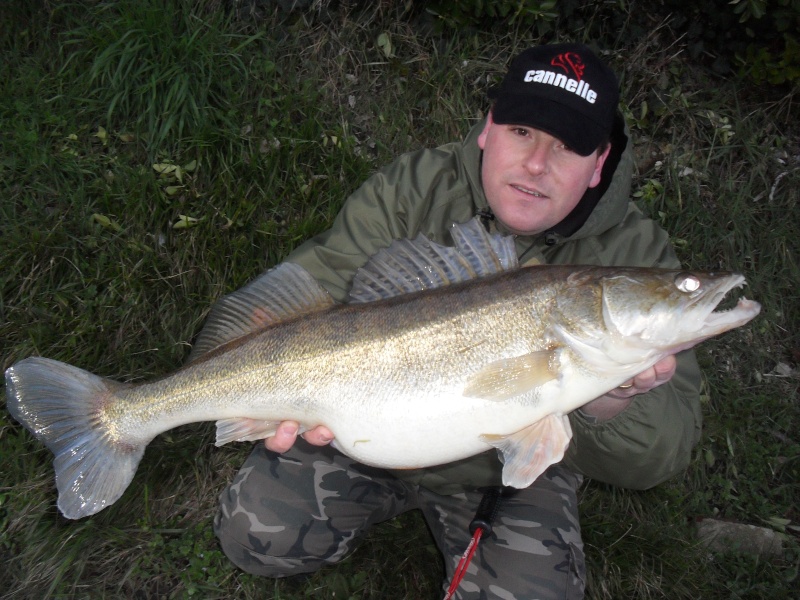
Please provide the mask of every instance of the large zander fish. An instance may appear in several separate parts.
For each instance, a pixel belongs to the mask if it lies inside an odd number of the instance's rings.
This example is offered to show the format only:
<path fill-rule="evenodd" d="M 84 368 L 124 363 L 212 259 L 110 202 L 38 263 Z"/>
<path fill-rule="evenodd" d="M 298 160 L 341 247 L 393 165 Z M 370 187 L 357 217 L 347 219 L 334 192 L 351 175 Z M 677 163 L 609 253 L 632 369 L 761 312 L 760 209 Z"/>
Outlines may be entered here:
<path fill-rule="evenodd" d="M 374 256 L 356 275 L 349 304 L 336 304 L 303 268 L 286 262 L 216 305 L 187 365 L 169 376 L 141 385 L 121 384 L 53 360 L 29 357 L 6 370 L 7 405 L 12 415 L 53 451 L 60 511 L 70 519 L 91 515 L 116 501 L 128 486 L 148 443 L 159 433 L 189 422 L 217 420 L 217 445 L 267 437 L 281 420 L 298 420 L 306 429 L 324 423 L 335 435 L 336 448 L 360 462 L 388 468 L 416 468 L 451 462 L 496 447 L 502 455 L 505 485 L 528 487 L 547 467 L 561 459 L 572 435 L 566 414 L 619 385 L 666 356 L 745 323 L 757 315 L 761 306 L 742 297 L 732 310 L 713 312 L 728 291 L 745 283 L 739 274 L 572 266 L 518 267 L 512 239 L 488 234 L 477 220 L 453 227 L 454 249 L 421 238 L 397 241 Z"/>

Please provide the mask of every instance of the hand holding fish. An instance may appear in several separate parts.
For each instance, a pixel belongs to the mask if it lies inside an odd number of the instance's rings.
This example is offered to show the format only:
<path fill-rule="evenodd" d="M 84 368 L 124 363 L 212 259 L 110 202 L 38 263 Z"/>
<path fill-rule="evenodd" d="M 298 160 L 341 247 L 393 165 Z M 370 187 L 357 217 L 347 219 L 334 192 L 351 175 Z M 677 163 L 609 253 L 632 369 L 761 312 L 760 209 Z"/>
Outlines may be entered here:
<path fill-rule="evenodd" d="M 282 421 L 278 427 L 274 435 L 265 439 L 264 442 L 267 449 L 279 453 L 283 453 L 289 450 L 294 444 L 298 436 L 301 435 L 309 443 L 316 446 L 323 446 L 329 444 L 333 439 L 333 433 L 327 428 L 323 426 L 318 426 L 311 429 L 300 434 L 300 425 L 295 421 Z"/>
<path fill-rule="evenodd" d="M 640 373 L 625 383 L 583 406 L 580 411 L 600 421 L 609 420 L 625 410 L 630 404 L 634 396 L 645 393 L 669 381 L 675 373 L 677 364 L 673 354 L 662 359 L 648 369 Z"/>
<path fill-rule="evenodd" d="M 675 373 L 677 364 L 674 355 L 670 355 L 661 360 L 648 369 L 639 374 L 624 384 L 607 393 L 606 395 L 620 399 L 626 399 L 638 394 L 645 393 L 669 381 Z"/>

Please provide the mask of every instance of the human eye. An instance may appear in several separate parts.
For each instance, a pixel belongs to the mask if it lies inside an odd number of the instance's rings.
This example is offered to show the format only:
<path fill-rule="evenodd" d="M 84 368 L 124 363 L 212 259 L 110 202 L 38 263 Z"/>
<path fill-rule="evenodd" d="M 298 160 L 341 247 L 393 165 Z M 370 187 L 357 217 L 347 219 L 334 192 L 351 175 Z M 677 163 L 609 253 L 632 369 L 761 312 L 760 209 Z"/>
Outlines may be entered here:
<path fill-rule="evenodd" d="M 557 149 L 565 153 L 570 154 L 574 154 L 576 153 L 574 149 L 565 143 L 558 140 L 557 145 Z"/>

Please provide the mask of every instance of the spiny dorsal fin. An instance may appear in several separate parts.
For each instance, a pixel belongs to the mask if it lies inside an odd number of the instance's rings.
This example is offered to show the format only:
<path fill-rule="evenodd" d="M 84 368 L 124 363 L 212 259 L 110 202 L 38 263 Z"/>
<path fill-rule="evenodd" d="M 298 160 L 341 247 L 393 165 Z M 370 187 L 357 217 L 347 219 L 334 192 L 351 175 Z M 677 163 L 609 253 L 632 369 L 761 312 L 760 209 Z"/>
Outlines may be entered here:
<path fill-rule="evenodd" d="M 481 224 L 479 218 L 475 217 L 466 223 L 453 225 L 451 231 L 456 247 L 447 247 L 433 242 L 421 234 L 412 240 L 407 239 L 395 240 L 388 248 L 380 250 L 356 273 L 350 295 L 350 302 L 369 302 L 427 289 L 436 288 L 517 268 L 518 264 L 513 237 L 489 234 Z"/>
<path fill-rule="evenodd" d="M 513 236 L 505 236 L 498 234 L 489 234 L 481 222 L 480 217 L 475 217 L 466 223 L 462 224 L 453 224 L 451 231 L 457 250 L 468 260 L 480 277 L 504 271 L 516 269 L 519 265 Z"/>
<path fill-rule="evenodd" d="M 326 290 L 302 267 L 293 263 L 283 263 L 265 273 L 242 288 L 220 299 L 213 307 L 189 357 L 189 364 L 222 345 L 249 334 L 258 331 L 271 324 L 330 307 L 335 303 Z"/>

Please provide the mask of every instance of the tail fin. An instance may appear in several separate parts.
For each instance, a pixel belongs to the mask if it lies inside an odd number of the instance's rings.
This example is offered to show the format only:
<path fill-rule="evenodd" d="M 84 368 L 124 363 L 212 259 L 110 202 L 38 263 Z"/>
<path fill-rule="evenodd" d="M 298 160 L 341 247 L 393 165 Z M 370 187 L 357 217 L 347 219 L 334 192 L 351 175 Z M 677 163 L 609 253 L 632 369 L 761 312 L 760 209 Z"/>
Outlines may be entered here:
<path fill-rule="evenodd" d="M 59 494 L 58 506 L 64 516 L 70 519 L 76 519 L 96 513 L 117 500 L 131 482 L 146 445 L 133 445 L 120 441 L 104 420 L 103 409 L 114 400 L 113 395 L 125 386 L 63 363 L 45 358 L 28 358 L 6 370 L 7 405 L 11 414 L 54 453 L 55 478 Z"/>

